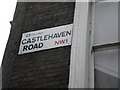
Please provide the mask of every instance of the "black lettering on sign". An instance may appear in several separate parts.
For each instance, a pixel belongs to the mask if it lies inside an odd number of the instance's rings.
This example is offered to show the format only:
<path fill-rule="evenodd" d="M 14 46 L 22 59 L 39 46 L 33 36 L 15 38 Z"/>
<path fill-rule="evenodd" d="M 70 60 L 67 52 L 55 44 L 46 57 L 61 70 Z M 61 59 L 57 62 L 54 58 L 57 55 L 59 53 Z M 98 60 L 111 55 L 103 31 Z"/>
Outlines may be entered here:
<path fill-rule="evenodd" d="M 66 33 L 66 36 L 71 35 L 71 31 L 69 32 L 68 30 Z"/>
<path fill-rule="evenodd" d="M 36 44 L 32 44 L 23 46 L 23 51 L 34 50 L 35 49 L 42 48 L 43 47 L 43 43 L 34 43 Z"/>
<path fill-rule="evenodd" d="M 28 37 L 27 43 L 31 43 L 31 39 L 29 38 Z"/>
<path fill-rule="evenodd" d="M 27 42 L 26 43 L 27 40 L 25 38 L 23 41 L 22 39 L 22 44 L 26 44 Z"/>
<path fill-rule="evenodd" d="M 39 43 L 39 48 L 43 47 L 43 43 Z"/>
<path fill-rule="evenodd" d="M 23 48 L 23 51 L 27 51 L 28 47 L 26 44 Z"/>
<path fill-rule="evenodd" d="M 36 37 L 33 37 L 32 39 L 32 43 L 36 42 Z"/>
<path fill-rule="evenodd" d="M 34 44 L 30 44 L 28 47 L 29 50 L 32 50 L 34 46 L 32 45 Z"/>

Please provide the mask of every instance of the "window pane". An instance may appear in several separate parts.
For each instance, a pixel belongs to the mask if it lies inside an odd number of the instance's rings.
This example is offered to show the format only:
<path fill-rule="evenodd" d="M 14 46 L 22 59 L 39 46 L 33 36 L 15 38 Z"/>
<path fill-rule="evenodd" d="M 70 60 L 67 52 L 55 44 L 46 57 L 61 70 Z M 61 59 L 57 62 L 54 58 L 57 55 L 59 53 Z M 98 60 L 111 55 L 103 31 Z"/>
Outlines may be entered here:
<path fill-rule="evenodd" d="M 94 30 L 95 30 L 94 35 L 94 45 L 99 45 L 108 43 L 117 42 L 118 40 L 118 3 L 116 2 L 106 2 L 102 3 L 97 3 L 95 6 L 95 10 L 94 23 L 95 21 Z"/>

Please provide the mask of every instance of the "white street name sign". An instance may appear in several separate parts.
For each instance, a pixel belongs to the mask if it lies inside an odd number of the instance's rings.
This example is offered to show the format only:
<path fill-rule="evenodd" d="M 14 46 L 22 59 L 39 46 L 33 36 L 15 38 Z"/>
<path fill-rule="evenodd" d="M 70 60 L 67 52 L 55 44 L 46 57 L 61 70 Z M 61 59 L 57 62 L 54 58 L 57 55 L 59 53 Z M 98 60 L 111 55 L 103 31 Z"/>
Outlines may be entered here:
<path fill-rule="evenodd" d="M 17 54 L 20 54 L 18 55 L 32 52 L 39 51 L 49 49 L 60 47 L 71 45 L 72 30 L 73 24 L 68 24 L 70 25 L 65 25 L 52 28 L 45 29 L 41 30 L 32 31 L 32 32 L 23 33 L 22 36 L 22 37 L 19 49 L 19 53 Z"/>

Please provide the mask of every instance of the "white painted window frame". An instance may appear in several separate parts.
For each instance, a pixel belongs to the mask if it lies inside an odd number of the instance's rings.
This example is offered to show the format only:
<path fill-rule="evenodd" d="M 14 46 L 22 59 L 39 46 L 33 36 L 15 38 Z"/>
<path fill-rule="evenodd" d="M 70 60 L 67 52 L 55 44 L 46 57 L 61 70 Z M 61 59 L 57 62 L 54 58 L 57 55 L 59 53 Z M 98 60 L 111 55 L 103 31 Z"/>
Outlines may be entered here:
<path fill-rule="evenodd" d="M 84 5 L 83 2 L 76 2 L 75 11 L 73 27 L 73 33 L 72 44 L 71 51 L 70 68 L 69 84 L 69 88 L 94 88 L 94 51 L 92 51 L 93 44 L 94 26 L 94 15 L 95 3 L 99 3 L 106 2 L 109 0 L 94 0 L 98 2 L 94 2 L 93 0 L 91 7 L 90 4 L 88 2 L 84 2 Z M 115 0 L 118 1 L 120 0 Z"/>
<path fill-rule="evenodd" d="M 94 88 L 94 53 L 92 53 L 92 47 L 93 35 L 92 30 L 91 32 L 93 25 L 92 27 L 93 20 L 92 16 L 93 12 L 92 8 L 94 8 L 94 4 L 90 5 L 92 4 L 88 2 L 76 2 L 75 11 L 73 27 L 73 32 L 72 43 L 71 52 L 70 69 L 69 84 L 69 88 Z M 93 1 L 92 3 L 94 3 Z"/>

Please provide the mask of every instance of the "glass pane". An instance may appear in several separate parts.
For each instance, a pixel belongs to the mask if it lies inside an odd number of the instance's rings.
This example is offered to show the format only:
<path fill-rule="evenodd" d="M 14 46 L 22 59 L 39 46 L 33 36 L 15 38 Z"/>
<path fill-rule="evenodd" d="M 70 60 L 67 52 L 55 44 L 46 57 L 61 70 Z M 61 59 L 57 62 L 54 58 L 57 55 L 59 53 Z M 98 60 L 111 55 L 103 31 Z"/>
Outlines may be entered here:
<path fill-rule="evenodd" d="M 108 43 L 117 42 L 118 40 L 118 3 L 116 2 L 103 2 L 105 3 L 101 2 L 103 3 L 96 3 L 95 7 L 95 11 L 94 16 L 95 14 L 94 19 L 94 23 L 95 21 L 94 28 L 95 32 L 94 33 L 94 45 L 99 45 Z"/>

